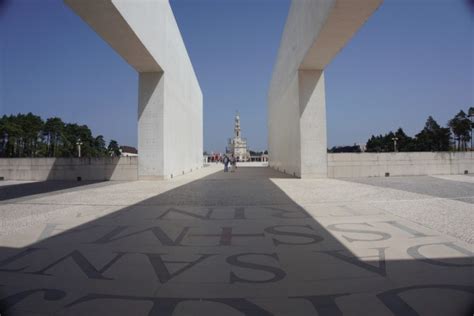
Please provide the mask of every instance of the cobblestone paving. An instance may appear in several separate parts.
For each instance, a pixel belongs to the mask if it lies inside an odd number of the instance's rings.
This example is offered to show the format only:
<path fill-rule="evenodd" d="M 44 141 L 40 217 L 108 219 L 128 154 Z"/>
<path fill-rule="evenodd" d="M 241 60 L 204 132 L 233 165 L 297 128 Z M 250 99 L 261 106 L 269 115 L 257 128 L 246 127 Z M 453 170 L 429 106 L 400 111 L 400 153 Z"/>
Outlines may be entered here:
<path fill-rule="evenodd" d="M 389 188 L 437 197 L 455 199 L 469 198 L 472 200 L 467 200 L 468 203 L 474 203 L 472 199 L 474 195 L 474 182 L 468 182 L 474 180 L 473 177 L 462 175 L 456 176 L 432 176 L 422 176 L 412 177 L 414 176 L 398 177 L 359 178 L 348 180 L 353 182 Z"/>
<path fill-rule="evenodd" d="M 343 180 L 326 179 L 314 180 L 293 179 L 267 168 L 238 168 L 235 173 L 223 173 L 219 166 L 214 165 L 191 174 L 168 181 L 150 181 L 68 184 L 5 182 L 0 186 L 0 310 L 2 315 L 342 315 L 470 315 L 473 311 L 474 291 L 473 276 L 473 184 L 460 178 L 411 177 L 406 178 Z"/>

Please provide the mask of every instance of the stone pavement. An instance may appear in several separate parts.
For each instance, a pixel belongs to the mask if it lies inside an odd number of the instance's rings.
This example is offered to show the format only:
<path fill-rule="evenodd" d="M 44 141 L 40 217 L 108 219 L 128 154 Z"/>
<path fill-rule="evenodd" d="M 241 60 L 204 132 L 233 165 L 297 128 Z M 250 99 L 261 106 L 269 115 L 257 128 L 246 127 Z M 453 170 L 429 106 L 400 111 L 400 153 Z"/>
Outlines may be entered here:
<path fill-rule="evenodd" d="M 470 315 L 473 311 L 474 292 L 473 257 L 473 213 L 474 183 L 463 176 L 341 180 L 328 179 L 314 180 L 293 179 L 267 168 L 238 168 L 237 173 L 223 173 L 219 166 L 213 165 L 197 172 L 167 181 L 106 182 L 98 183 L 41 183 L 3 182 L 0 188 L 0 315 L 335 315 Z"/>

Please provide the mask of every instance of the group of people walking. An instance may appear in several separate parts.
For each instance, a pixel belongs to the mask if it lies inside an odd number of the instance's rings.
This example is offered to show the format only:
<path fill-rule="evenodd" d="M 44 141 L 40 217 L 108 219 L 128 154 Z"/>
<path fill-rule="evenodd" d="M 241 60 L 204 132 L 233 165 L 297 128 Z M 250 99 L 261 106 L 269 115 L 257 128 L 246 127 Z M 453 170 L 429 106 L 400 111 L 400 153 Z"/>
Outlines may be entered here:
<path fill-rule="evenodd" d="M 235 171 L 237 167 L 236 162 L 237 164 L 237 159 L 232 154 L 230 157 L 227 155 L 226 154 L 223 158 L 222 162 L 224 163 L 224 172 L 235 172 Z"/>

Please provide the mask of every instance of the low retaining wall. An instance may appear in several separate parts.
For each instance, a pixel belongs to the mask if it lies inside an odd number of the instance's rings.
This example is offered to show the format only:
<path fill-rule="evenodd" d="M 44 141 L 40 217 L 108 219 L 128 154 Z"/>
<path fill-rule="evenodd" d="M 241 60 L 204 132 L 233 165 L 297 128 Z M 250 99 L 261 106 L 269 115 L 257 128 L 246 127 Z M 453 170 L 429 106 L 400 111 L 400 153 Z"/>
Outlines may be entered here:
<path fill-rule="evenodd" d="M 83 180 L 90 180 L 94 181 L 103 180 L 115 180 L 132 181 L 138 179 L 138 161 L 137 157 L 122 157 L 118 158 L 0 158 L 0 176 L 7 180 L 34 180 L 38 181 L 53 180 L 76 180 L 79 176 Z"/>
<path fill-rule="evenodd" d="M 240 167 L 268 167 L 268 162 L 264 162 L 254 161 L 252 162 L 237 162 L 237 166 Z"/>
<path fill-rule="evenodd" d="M 409 153 L 348 153 L 328 154 L 328 177 L 333 178 L 356 177 L 383 177 L 387 173 L 393 176 L 452 174 L 474 173 L 474 153 L 466 152 L 411 152 Z M 84 180 L 112 180 L 133 181 L 138 179 L 138 157 L 122 157 L 118 158 L 0 158 L 0 176 L 7 180 L 34 180 L 38 181 L 53 180 L 77 180 L 77 176 Z M 249 163 L 253 166 L 265 166 L 261 163 Z M 238 164 L 242 166 L 248 166 L 244 164 Z"/>
<path fill-rule="evenodd" d="M 344 153 L 328 154 L 328 177 L 333 178 L 356 177 L 383 177 L 388 173 L 392 176 L 427 175 L 455 174 L 474 173 L 474 153 L 468 152 L 405 152 L 401 153 Z"/>

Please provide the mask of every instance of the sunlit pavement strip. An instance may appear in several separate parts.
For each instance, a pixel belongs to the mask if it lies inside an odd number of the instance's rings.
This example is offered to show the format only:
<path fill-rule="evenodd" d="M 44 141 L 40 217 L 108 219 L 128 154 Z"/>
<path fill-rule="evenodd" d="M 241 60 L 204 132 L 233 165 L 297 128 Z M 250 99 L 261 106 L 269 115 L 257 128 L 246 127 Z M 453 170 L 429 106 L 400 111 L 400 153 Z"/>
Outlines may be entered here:
<path fill-rule="evenodd" d="M 468 175 L 441 175 L 433 176 L 433 177 L 441 179 L 449 180 L 454 181 L 465 182 L 470 183 L 474 183 L 474 175 L 470 174 Z"/>
<path fill-rule="evenodd" d="M 0 206 L 0 311 L 17 315 L 331 315 L 470 315 L 474 301 L 473 244 L 473 214 L 474 184 L 457 177 L 440 178 L 428 177 L 346 180 L 302 180 L 289 178 L 267 168 L 238 168 L 237 173 L 224 173 L 214 165 L 191 174 L 168 181 L 111 182 L 45 190 L 39 190 L 30 184 L 3 182 L 0 188 L 5 194 Z M 32 193 L 26 196 L 21 186 Z"/>

